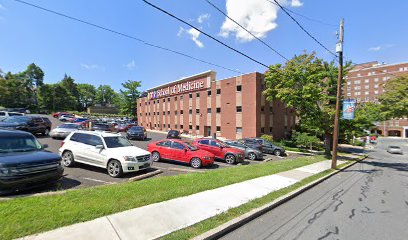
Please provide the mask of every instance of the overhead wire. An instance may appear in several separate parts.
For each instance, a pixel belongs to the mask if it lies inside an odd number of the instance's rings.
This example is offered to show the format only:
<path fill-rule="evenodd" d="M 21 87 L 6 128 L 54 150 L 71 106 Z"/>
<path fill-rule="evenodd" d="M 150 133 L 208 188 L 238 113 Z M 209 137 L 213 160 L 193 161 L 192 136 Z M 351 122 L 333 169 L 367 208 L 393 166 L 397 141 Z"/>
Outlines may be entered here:
<path fill-rule="evenodd" d="M 277 0 L 273 0 L 277 6 L 279 6 L 281 10 L 285 12 L 285 14 L 289 16 L 301 29 L 302 30 L 311 38 L 319 45 L 323 48 L 329 53 L 337 57 L 337 54 L 336 54 L 329 49 L 324 45 L 315 37 L 299 23 L 284 7 L 280 4 L 279 3 Z M 272 1 L 268 0 L 265 1 L 267 1 L 273 4 L 274 4 Z"/>
<path fill-rule="evenodd" d="M 240 74 L 244 74 L 242 72 L 214 63 L 204 60 L 195 57 L 182 52 L 158 45 L 148 42 L 140 38 L 124 33 L 93 23 L 59 12 L 25 1 L 21 0 L 13 0 L 25 5 L 39 9 L 74 21 L 81 23 L 109 32 L 140 42 L 148 46 L 159 49 L 176 54 L 182 56 L 216 67 Z"/>
<path fill-rule="evenodd" d="M 279 52 L 264 41 L 255 35 L 250 31 L 243 26 L 235 20 L 233 19 L 229 16 L 223 11 L 215 5 L 210 1 L 208 0 L 203 0 L 222 14 L 227 18 L 233 22 L 244 30 L 253 37 L 259 41 L 274 52 L 275 53 L 287 61 L 289 61 L 289 59 L 284 56 Z"/>

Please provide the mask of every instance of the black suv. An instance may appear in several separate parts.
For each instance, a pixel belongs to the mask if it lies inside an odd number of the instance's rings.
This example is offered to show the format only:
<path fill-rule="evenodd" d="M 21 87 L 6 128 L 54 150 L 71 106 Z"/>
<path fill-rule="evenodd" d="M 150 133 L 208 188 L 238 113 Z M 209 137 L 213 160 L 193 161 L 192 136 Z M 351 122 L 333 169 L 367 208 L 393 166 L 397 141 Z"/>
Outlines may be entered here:
<path fill-rule="evenodd" d="M 61 164 L 61 157 L 57 154 L 49 152 L 43 149 L 48 146 L 42 146 L 32 134 L 21 131 L 0 130 L 0 195 L 5 194 L 9 194 L 19 190 L 25 190 L 57 182 L 62 176 L 64 170 Z"/>
<path fill-rule="evenodd" d="M 262 147 L 262 152 L 264 153 L 273 154 L 277 156 L 280 156 L 285 154 L 285 152 L 284 148 L 277 146 L 268 141 L 265 140 L 261 138 L 246 138 L 239 140 L 239 141 L 249 146 L 258 145 L 259 143 Z"/>
<path fill-rule="evenodd" d="M 181 139 L 181 136 L 179 131 L 175 130 L 170 130 L 167 135 L 167 139 Z"/>
<path fill-rule="evenodd" d="M 29 132 L 34 134 L 39 133 L 40 133 L 44 135 L 48 135 L 51 129 L 51 122 L 48 118 L 44 117 L 36 116 L 12 116 L 7 118 L 0 122 L 0 128 L 10 130 L 20 130 Z"/>

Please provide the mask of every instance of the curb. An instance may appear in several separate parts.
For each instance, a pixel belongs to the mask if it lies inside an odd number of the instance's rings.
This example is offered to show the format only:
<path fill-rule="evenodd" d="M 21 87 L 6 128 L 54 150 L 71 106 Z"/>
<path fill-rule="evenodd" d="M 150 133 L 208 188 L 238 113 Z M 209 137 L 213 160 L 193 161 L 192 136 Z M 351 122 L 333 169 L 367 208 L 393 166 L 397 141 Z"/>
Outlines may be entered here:
<path fill-rule="evenodd" d="M 217 239 L 249 222 L 273 209 L 297 196 L 304 192 L 321 183 L 336 174 L 362 161 L 368 157 L 366 155 L 361 159 L 353 162 L 327 175 L 308 184 L 285 195 L 276 199 L 272 202 L 260 207 L 229 221 L 213 229 L 193 238 L 193 240 L 202 240 Z"/>
<path fill-rule="evenodd" d="M 128 182 L 138 181 L 143 179 L 157 175 L 163 172 L 163 171 L 159 169 L 157 170 L 156 170 L 152 172 L 141 175 L 134 177 L 128 179 Z"/>

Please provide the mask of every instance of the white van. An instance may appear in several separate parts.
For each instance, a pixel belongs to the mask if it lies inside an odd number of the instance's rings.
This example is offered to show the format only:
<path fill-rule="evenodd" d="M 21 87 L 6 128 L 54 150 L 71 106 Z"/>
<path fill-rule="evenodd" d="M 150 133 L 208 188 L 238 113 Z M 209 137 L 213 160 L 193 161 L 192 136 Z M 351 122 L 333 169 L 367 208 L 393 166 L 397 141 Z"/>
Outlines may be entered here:
<path fill-rule="evenodd" d="M 10 116 L 24 116 L 24 113 L 12 112 L 4 111 L 0 111 L 0 121 L 1 121 Z"/>

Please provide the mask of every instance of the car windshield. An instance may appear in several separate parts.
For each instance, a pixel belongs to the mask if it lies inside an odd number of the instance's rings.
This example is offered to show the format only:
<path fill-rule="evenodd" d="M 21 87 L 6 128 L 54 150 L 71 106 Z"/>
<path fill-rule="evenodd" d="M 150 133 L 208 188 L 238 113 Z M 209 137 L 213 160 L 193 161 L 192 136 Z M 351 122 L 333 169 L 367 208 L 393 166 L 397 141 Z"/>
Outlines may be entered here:
<path fill-rule="evenodd" d="M 17 136 L 19 137 L 14 137 L 0 138 L 0 152 L 4 153 L 7 152 L 21 152 L 34 151 L 42 149 L 41 145 L 34 137 L 30 136 Z"/>
<path fill-rule="evenodd" d="M 400 147 L 398 146 L 389 146 L 389 148 L 400 149 Z"/>
<path fill-rule="evenodd" d="M 192 151 L 198 150 L 198 148 L 190 143 L 189 142 L 185 142 L 184 141 L 185 145 L 187 145 L 188 148 Z"/>
<path fill-rule="evenodd" d="M 175 130 L 171 130 L 170 132 L 169 130 L 169 134 L 175 135 L 179 135 L 179 132 Z"/>
<path fill-rule="evenodd" d="M 57 128 L 75 129 L 78 129 L 79 127 L 79 125 L 73 124 L 64 124 L 62 125 L 61 125 Z"/>
<path fill-rule="evenodd" d="M 141 132 L 145 130 L 144 129 L 143 127 L 132 127 L 130 130 L 137 132 Z"/>
<path fill-rule="evenodd" d="M 107 148 L 114 148 L 125 147 L 132 146 L 132 144 L 125 138 L 120 136 L 114 137 L 104 137 L 104 138 Z"/>
<path fill-rule="evenodd" d="M 16 123 L 24 123 L 28 121 L 29 119 L 28 117 L 16 116 L 11 116 L 13 117 L 9 117 L 3 120 L 3 122 Z"/>

